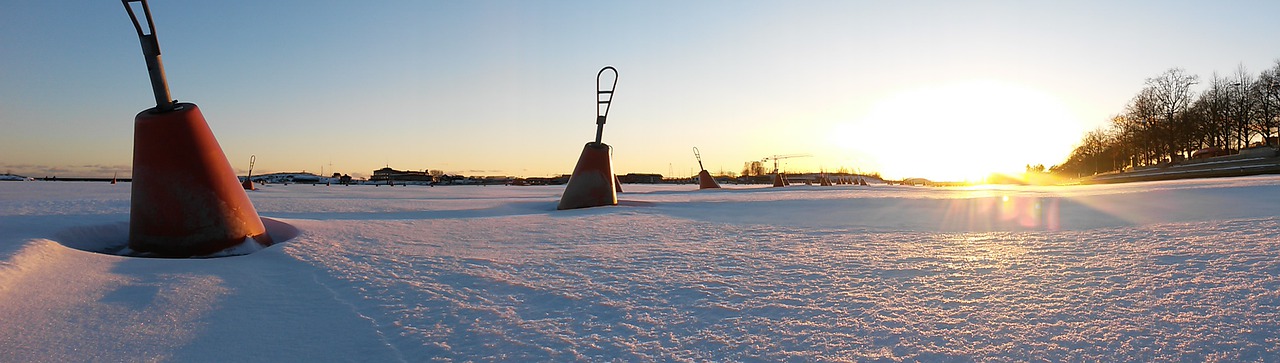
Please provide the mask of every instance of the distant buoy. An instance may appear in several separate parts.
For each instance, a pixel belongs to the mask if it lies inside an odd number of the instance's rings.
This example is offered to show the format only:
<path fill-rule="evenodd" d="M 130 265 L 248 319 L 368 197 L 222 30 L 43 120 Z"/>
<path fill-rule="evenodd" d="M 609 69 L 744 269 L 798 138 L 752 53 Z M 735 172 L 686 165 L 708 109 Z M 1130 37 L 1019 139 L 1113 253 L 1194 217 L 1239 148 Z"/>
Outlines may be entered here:
<path fill-rule="evenodd" d="M 245 179 L 242 183 L 243 189 L 248 190 L 256 190 L 255 186 L 251 180 L 252 172 L 256 159 L 256 155 L 251 155 L 251 158 L 247 175 Z"/>
<path fill-rule="evenodd" d="M 698 179 L 699 189 L 710 189 L 721 188 L 721 187 L 710 174 L 707 170 L 703 170 L 699 172 Z"/>
<path fill-rule="evenodd" d="M 775 173 L 774 176 L 773 187 L 783 187 L 787 185 L 782 174 L 780 173 Z"/>
<path fill-rule="evenodd" d="M 707 189 L 720 188 L 720 186 L 705 168 L 702 163 L 700 155 L 700 152 L 697 147 L 693 147 L 694 154 L 701 170 L 698 175 L 699 189 Z"/>

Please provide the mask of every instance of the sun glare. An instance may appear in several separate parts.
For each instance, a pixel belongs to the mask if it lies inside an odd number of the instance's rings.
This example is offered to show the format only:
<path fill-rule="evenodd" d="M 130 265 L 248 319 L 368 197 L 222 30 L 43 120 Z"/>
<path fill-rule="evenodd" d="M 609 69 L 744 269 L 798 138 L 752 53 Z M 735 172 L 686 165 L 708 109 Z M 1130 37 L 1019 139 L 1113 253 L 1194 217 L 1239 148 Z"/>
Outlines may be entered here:
<path fill-rule="evenodd" d="M 1067 155 L 1083 129 L 1062 102 L 1050 95 L 1031 88 L 1005 82 L 982 80 L 911 89 L 889 95 L 878 101 L 864 117 L 837 128 L 832 141 L 844 148 L 873 156 L 885 176 L 891 178 L 922 177 L 940 181 L 980 181 L 993 172 L 1022 173 L 1026 164 L 1056 164 Z"/>

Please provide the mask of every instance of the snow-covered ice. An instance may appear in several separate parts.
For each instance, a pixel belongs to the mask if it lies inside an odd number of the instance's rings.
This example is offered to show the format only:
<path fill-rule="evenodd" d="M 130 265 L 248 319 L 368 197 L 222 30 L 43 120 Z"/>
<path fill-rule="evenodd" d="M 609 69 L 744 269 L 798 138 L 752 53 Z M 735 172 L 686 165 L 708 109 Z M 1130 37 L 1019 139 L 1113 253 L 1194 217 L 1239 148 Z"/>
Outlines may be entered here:
<path fill-rule="evenodd" d="M 695 186 L 626 185 L 619 206 L 556 212 L 561 187 L 408 187 L 269 185 L 249 194 L 277 240 L 289 240 L 245 256 L 208 259 L 148 259 L 89 252 L 122 245 L 127 238 L 129 185 L 68 182 L 0 182 L 0 361 L 956 361 L 1280 361 L 1280 176 L 1094 186 L 935 188 L 888 186 L 735 187 L 698 192 Z"/>

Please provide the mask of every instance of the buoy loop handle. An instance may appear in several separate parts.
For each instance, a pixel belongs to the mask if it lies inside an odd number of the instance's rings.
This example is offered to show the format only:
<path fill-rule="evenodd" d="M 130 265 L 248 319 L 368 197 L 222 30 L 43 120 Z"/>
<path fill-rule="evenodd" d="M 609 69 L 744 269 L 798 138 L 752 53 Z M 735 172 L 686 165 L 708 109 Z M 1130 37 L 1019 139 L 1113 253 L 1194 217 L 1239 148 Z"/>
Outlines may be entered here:
<path fill-rule="evenodd" d="M 698 162 L 700 169 L 701 170 L 705 170 L 705 166 L 704 168 L 702 162 L 700 155 L 700 153 L 697 147 L 693 147 L 693 151 Z"/>
<path fill-rule="evenodd" d="M 596 143 L 601 143 L 603 126 L 605 124 L 618 78 L 617 70 L 611 66 L 606 66 L 599 71 L 597 77 L 597 117 L 596 121 L 597 127 Z M 604 75 L 607 70 L 613 73 L 612 81 L 609 83 L 608 88 L 604 88 Z"/>
<path fill-rule="evenodd" d="M 248 171 L 248 175 L 246 178 L 247 181 L 252 175 L 252 171 L 254 167 L 255 161 L 256 163 L 256 153 L 255 155 L 251 155 L 251 157 Z"/>

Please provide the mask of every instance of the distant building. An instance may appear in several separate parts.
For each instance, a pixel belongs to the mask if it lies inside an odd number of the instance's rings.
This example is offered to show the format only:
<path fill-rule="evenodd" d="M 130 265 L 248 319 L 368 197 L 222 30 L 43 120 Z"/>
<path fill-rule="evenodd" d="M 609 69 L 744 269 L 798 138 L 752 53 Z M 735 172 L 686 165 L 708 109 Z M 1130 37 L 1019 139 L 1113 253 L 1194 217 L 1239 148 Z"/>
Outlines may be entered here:
<path fill-rule="evenodd" d="M 663 181 L 663 175 L 658 174 L 629 173 L 625 175 L 617 176 L 618 181 L 622 183 L 637 184 L 655 184 Z"/>
<path fill-rule="evenodd" d="M 511 184 L 514 178 L 509 176 L 486 176 L 482 177 L 478 177 L 480 184 L 485 185 L 506 185 Z"/>
<path fill-rule="evenodd" d="M 385 166 L 384 168 L 373 171 L 372 175 L 369 179 L 370 182 L 379 183 L 385 183 L 389 182 L 394 183 L 410 182 L 417 183 L 432 183 L 436 181 L 435 177 L 426 171 L 406 171 L 396 170 Z"/>
<path fill-rule="evenodd" d="M 0 180 L 7 181 L 29 181 L 34 179 L 28 177 L 6 173 L 4 174 L 0 174 Z"/>
<path fill-rule="evenodd" d="M 278 173 L 255 175 L 248 179 L 254 182 L 278 184 L 299 183 L 317 183 L 321 182 L 321 176 L 305 172 L 282 172 Z M 242 182 L 244 177 L 239 177 Z"/>
<path fill-rule="evenodd" d="M 539 177 L 517 178 L 511 181 L 511 185 L 559 185 L 566 184 L 572 175 L 565 174 L 555 177 Z"/>

